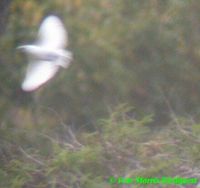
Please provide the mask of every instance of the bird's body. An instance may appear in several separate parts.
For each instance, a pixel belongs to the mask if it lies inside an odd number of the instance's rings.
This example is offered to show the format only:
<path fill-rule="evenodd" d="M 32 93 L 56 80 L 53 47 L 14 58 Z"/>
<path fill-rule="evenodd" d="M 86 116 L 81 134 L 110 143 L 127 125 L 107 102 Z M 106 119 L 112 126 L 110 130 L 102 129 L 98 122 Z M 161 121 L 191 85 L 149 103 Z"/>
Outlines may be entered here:
<path fill-rule="evenodd" d="M 60 67 L 67 68 L 72 58 L 72 53 L 64 49 L 67 44 L 67 33 L 62 23 L 58 17 L 54 16 L 48 16 L 42 23 L 39 30 L 38 35 L 38 39 L 35 44 L 31 45 L 24 45 L 17 48 L 27 53 L 29 60 L 29 64 L 27 69 L 25 78 L 22 84 L 22 89 L 26 91 L 32 91 L 38 88 L 52 78 L 56 74 Z"/>

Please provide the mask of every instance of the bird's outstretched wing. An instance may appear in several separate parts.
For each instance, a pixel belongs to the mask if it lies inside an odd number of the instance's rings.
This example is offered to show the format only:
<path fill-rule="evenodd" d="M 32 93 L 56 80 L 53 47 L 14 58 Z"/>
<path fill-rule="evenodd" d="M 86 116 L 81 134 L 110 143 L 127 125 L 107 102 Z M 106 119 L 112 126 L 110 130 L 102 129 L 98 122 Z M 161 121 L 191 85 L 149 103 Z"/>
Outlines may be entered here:
<path fill-rule="evenodd" d="M 51 15 L 53 16 L 48 16 L 47 18 L 43 20 L 39 29 L 38 36 L 38 42 L 37 40 L 38 45 L 43 46 L 50 49 L 54 49 L 65 48 L 65 47 L 67 44 L 68 39 L 67 36 L 67 32 L 64 27 L 63 23 L 61 21 L 58 17 Z"/>
<path fill-rule="evenodd" d="M 25 78 L 22 84 L 22 89 L 25 91 L 32 91 L 38 88 L 49 80 L 55 75 L 59 68 L 59 66 L 55 66 L 51 61 L 36 61 L 38 62 L 33 62 L 29 63 L 26 74 Z"/>
<path fill-rule="evenodd" d="M 24 45 L 19 48 L 28 54 L 30 62 L 27 69 L 25 78 L 22 84 L 22 89 L 25 91 L 31 91 L 35 90 L 52 78 L 56 73 L 59 69 L 61 67 L 67 68 L 69 65 L 72 58 L 72 53 L 64 49 L 67 44 L 67 32 L 64 27 L 64 26 L 59 18 L 55 16 L 47 16 L 41 24 L 39 29 L 37 42 L 33 45 Z"/>

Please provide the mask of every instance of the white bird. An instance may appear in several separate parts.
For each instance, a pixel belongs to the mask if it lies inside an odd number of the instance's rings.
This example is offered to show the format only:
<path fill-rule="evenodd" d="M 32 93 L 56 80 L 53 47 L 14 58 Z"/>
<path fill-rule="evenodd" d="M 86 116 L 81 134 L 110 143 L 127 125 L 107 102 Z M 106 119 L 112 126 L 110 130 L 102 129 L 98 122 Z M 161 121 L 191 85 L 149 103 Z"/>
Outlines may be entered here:
<path fill-rule="evenodd" d="M 32 45 L 24 45 L 17 47 L 27 54 L 29 59 L 29 63 L 27 68 L 26 75 L 21 87 L 25 91 L 34 91 L 49 80 L 54 77 L 57 72 L 61 67 L 66 68 L 68 67 L 72 59 L 72 53 L 64 49 L 67 45 L 68 40 L 67 33 L 62 22 L 58 17 L 51 15 L 44 19 L 39 29 L 38 36 L 38 40 Z"/>

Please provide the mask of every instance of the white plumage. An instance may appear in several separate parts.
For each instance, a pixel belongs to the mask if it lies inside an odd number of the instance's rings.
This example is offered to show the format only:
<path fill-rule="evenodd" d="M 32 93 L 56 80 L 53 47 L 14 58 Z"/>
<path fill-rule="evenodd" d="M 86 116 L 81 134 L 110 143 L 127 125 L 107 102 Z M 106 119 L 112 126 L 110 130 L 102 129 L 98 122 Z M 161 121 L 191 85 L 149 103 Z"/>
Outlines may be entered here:
<path fill-rule="evenodd" d="M 38 39 L 34 45 L 25 45 L 17 47 L 28 54 L 29 62 L 25 78 L 22 84 L 22 89 L 25 91 L 31 91 L 35 90 L 52 78 L 56 74 L 60 67 L 67 68 L 72 58 L 72 53 L 64 49 L 67 45 L 67 32 L 64 27 L 61 21 L 58 17 L 54 16 L 47 16 L 42 23 L 39 29 L 38 35 Z"/>

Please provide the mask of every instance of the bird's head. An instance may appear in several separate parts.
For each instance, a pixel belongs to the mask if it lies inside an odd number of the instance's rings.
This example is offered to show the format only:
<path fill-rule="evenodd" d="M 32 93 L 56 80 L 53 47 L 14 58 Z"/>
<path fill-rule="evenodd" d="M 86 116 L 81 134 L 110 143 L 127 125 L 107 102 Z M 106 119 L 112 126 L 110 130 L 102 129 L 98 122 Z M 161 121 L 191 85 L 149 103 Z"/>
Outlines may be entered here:
<path fill-rule="evenodd" d="M 30 51 L 30 45 L 21 45 L 23 46 L 19 46 L 15 49 L 22 51 L 22 52 L 26 52 Z"/>

